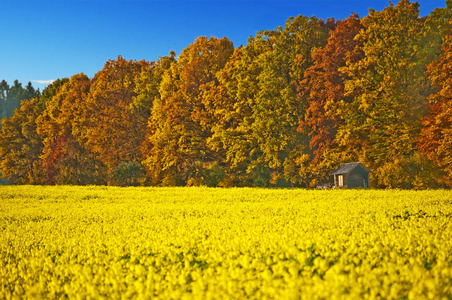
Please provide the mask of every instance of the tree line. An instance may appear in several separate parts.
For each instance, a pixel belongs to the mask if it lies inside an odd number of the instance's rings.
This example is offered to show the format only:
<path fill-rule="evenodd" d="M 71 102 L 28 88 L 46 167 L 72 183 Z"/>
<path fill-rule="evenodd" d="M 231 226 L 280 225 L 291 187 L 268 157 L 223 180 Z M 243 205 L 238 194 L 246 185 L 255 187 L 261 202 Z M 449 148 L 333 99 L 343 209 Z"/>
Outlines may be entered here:
<path fill-rule="evenodd" d="M 40 93 L 27 86 L 28 96 L 19 99 L 3 81 L 0 94 L 4 116 L 15 106 L 14 113 L 1 121 L 0 140 L 0 170 L 4 177 L 17 184 L 92 184 L 169 186 L 178 185 L 237 186 L 313 186 L 329 180 L 329 174 L 342 163 L 360 161 L 371 170 L 371 186 L 378 188 L 432 188 L 451 187 L 452 181 L 452 1 L 446 1 L 447 8 L 437 8 L 427 16 L 419 17 L 419 3 L 401 0 L 397 5 L 391 4 L 382 11 L 370 10 L 364 19 L 355 14 L 343 20 L 299 16 L 288 19 L 284 27 L 258 32 L 248 40 L 247 45 L 236 48 L 228 38 L 199 37 L 177 56 L 173 51 L 155 61 L 117 59 L 107 61 L 103 69 L 90 79 L 83 73 L 55 81 Z"/>

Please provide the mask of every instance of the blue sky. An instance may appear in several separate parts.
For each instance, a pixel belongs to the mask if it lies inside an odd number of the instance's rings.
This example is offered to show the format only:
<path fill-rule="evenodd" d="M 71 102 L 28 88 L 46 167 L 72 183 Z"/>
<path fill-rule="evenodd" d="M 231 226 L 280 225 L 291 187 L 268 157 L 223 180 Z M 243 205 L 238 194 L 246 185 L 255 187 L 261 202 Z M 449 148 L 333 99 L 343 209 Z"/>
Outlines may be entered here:
<path fill-rule="evenodd" d="M 0 0 L 0 80 L 6 79 L 11 85 L 16 78 L 25 85 L 30 81 L 41 90 L 48 84 L 43 82 L 74 75 L 82 72 L 91 77 L 100 70 L 108 59 L 115 59 L 119 54 L 127 59 L 146 60 L 155 60 L 173 50 L 178 54 L 199 36 L 229 37 L 236 47 L 247 44 L 247 39 L 258 31 L 283 26 L 289 17 L 298 15 L 313 16 L 324 19 L 331 17 L 342 19 L 354 12 L 363 17 L 368 14 L 368 7 L 379 11 L 390 5 L 388 0 L 274 0 L 268 1 L 246 0 L 184 0 L 174 1 L 152 0 L 27 0 Z M 419 0 L 422 17 L 435 8 L 445 6 L 445 0 Z"/>

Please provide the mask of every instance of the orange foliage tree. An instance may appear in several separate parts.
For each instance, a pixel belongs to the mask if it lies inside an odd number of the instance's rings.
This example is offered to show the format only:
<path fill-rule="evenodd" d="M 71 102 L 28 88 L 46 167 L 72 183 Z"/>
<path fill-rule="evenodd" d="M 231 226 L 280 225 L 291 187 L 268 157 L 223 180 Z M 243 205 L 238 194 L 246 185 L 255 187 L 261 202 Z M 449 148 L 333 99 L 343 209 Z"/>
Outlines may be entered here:
<path fill-rule="evenodd" d="M 40 157 L 45 184 L 95 184 L 104 183 L 102 163 L 91 153 L 85 148 L 80 135 L 82 124 L 79 123 L 81 114 L 81 109 L 88 96 L 91 83 L 90 79 L 84 74 L 79 74 L 71 77 L 69 81 L 64 84 L 56 91 L 54 96 L 45 102 L 45 109 L 41 115 L 37 118 L 37 132 L 43 139 L 43 149 Z"/>
<path fill-rule="evenodd" d="M 95 74 L 92 80 L 88 96 L 80 108 L 80 114 L 76 118 L 76 122 L 81 126 L 76 134 L 81 137 L 85 147 L 99 159 L 107 167 L 107 172 L 111 174 L 123 162 L 134 162 L 139 165 L 142 159 L 140 148 L 146 133 L 146 123 L 141 116 L 141 110 L 149 111 L 150 107 L 134 105 L 134 99 L 137 95 L 136 90 L 136 79 L 141 76 L 143 70 L 149 66 L 149 62 L 143 61 L 126 60 L 120 56 L 115 60 L 108 60 L 102 70 Z"/>

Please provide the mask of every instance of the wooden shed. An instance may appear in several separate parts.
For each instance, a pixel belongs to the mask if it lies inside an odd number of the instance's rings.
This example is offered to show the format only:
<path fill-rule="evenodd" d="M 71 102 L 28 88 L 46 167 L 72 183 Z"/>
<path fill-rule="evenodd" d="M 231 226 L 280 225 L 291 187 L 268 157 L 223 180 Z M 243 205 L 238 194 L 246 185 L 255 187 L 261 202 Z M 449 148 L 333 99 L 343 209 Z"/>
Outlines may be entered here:
<path fill-rule="evenodd" d="M 361 163 L 359 162 L 355 162 L 353 163 L 347 163 L 342 165 L 331 174 L 333 177 L 334 187 L 345 188 L 369 188 L 369 176 L 370 170 Z"/>

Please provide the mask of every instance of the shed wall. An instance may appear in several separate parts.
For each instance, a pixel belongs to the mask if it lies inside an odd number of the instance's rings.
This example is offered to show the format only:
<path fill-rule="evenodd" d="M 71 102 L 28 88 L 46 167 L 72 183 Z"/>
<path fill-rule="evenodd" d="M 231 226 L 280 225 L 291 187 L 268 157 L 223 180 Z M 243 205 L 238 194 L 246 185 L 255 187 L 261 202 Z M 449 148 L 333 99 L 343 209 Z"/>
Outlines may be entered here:
<path fill-rule="evenodd" d="M 369 180 L 368 173 L 364 170 L 360 168 L 356 168 L 349 174 L 347 187 L 350 188 L 357 188 L 364 187 L 364 188 L 368 187 L 368 182 Z"/>

